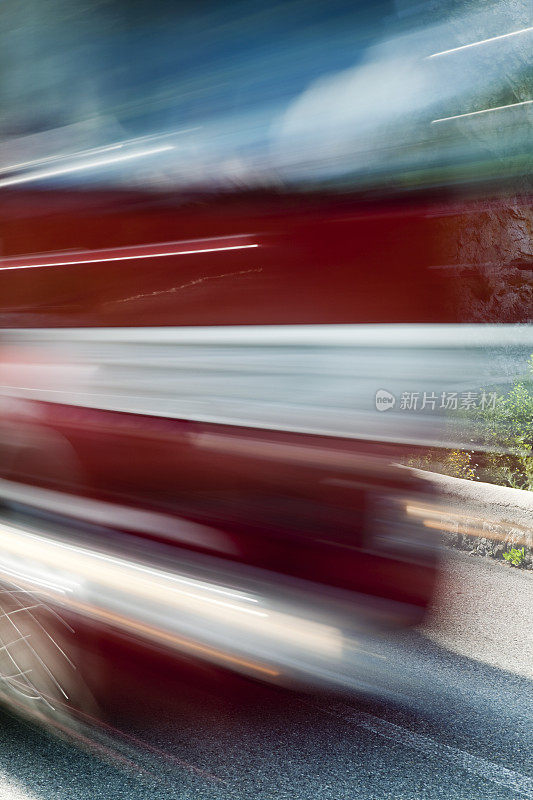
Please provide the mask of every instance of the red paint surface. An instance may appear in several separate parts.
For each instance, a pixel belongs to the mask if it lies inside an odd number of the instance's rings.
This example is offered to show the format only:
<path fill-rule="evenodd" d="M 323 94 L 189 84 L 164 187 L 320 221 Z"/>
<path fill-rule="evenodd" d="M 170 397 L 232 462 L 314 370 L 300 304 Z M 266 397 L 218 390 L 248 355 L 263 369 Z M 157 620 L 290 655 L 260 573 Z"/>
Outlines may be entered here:
<path fill-rule="evenodd" d="M 465 226 L 477 227 L 488 204 L 417 200 L 375 201 L 274 195 L 226 196 L 185 200 L 163 195 L 112 193 L 6 192 L 0 203 L 3 266 L 21 265 L 20 257 L 35 254 L 35 264 L 100 257 L 101 262 L 0 271 L 1 326 L 65 326 L 196 325 L 408 322 L 469 322 L 458 318 L 454 297 L 459 271 L 475 268 L 476 264 L 458 264 L 458 236 Z M 143 260 L 111 261 L 105 258 L 131 254 L 134 246 L 147 252 L 168 251 L 168 244 L 200 239 L 199 248 L 205 248 L 212 237 L 225 237 L 231 245 L 244 233 L 259 248 L 167 256 Z"/>

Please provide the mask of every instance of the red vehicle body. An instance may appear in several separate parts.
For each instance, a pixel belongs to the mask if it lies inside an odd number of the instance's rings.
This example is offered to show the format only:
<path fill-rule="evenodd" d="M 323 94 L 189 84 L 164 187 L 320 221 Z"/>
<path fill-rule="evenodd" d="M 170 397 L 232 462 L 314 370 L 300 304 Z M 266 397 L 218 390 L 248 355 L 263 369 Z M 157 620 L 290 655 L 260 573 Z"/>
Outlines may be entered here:
<path fill-rule="evenodd" d="M 357 362 L 351 364 L 346 349 L 320 350 L 322 333 L 336 337 L 356 325 L 394 333 L 401 325 L 471 322 L 457 316 L 457 273 L 471 281 L 477 264 L 457 263 L 457 233 L 485 212 L 475 203 L 358 199 L 330 196 L 261 194 L 178 198 L 163 194 L 43 191 L 12 191 L 1 204 L 3 257 L 0 263 L 1 325 L 0 475 L 4 502 L 78 527 L 77 540 L 91 546 L 90 524 L 129 538 L 172 545 L 174 570 L 193 553 L 305 583 L 318 605 L 330 603 L 330 591 L 343 593 L 343 618 L 351 615 L 345 598 L 354 597 L 353 614 L 373 627 L 410 624 L 419 620 L 430 600 L 436 572 L 436 547 L 428 529 L 406 512 L 410 503 L 432 504 L 428 485 L 397 464 L 418 444 L 390 426 L 382 436 L 347 424 L 336 429 L 327 414 L 346 373 L 357 382 Z M 323 390 L 298 371 L 300 358 L 317 361 L 326 396 L 308 418 L 305 394 Z M 181 348 L 186 335 L 194 348 L 176 363 L 173 335 Z M 380 417 L 374 409 L 363 408 L 361 421 Z M 376 390 L 386 379 L 378 358 Z M 175 399 L 192 393 L 185 413 Z M 337 372 L 331 372 L 329 357 L 341 358 Z M 227 347 L 210 352 L 226 335 Z M 241 379 L 241 358 L 248 364 Z M 274 350 L 264 362 L 266 345 Z"/>
<path fill-rule="evenodd" d="M 160 194 L 12 191 L 0 208 L 4 256 L 0 265 L 1 327 L 12 329 L 184 326 L 258 326 L 460 322 L 455 301 L 458 270 L 467 276 L 477 265 L 453 263 L 459 231 L 487 211 L 478 204 L 391 200 L 357 200 L 335 197 L 261 195 L 177 198 Z M 315 540 L 331 535 L 351 537 L 365 511 L 365 491 L 354 492 L 341 482 L 351 475 L 364 487 L 368 457 L 400 458 L 402 444 L 245 427 L 104 410 L 31 399 L 17 405 L 4 398 L 2 416 L 2 450 L 16 447 L 25 424 L 47 428 L 68 443 L 77 468 L 67 458 L 64 468 L 41 448 L 27 446 L 1 459 L 2 478 L 90 496 L 167 510 L 193 520 L 220 526 L 239 538 L 242 559 L 252 558 L 258 537 L 270 542 L 259 559 L 266 566 L 316 575 L 317 564 L 324 577 L 332 561 L 330 580 L 368 592 L 381 592 L 425 606 L 432 580 L 426 570 L 412 566 L 413 578 L 400 574 L 381 587 L 362 549 L 353 563 L 336 549 L 325 557 Z M 2 366 L 21 359 L 20 351 L 3 345 Z M 378 571 L 391 571 L 386 554 Z M 399 480 L 396 474 L 384 482 L 391 487 Z"/>
<path fill-rule="evenodd" d="M 91 326 L 252 325 L 470 322 L 458 315 L 450 273 L 467 277 L 479 265 L 458 261 L 458 238 L 466 226 L 475 229 L 497 201 L 481 204 L 447 198 L 362 199 L 331 195 L 293 195 L 253 193 L 184 197 L 163 194 L 88 190 L 78 191 L 9 191 L 1 205 L 3 255 L 1 279 L 3 327 Z M 29 272 L 21 268 L 37 263 L 42 266 Z M 66 266 L 45 269 L 64 262 Z"/>

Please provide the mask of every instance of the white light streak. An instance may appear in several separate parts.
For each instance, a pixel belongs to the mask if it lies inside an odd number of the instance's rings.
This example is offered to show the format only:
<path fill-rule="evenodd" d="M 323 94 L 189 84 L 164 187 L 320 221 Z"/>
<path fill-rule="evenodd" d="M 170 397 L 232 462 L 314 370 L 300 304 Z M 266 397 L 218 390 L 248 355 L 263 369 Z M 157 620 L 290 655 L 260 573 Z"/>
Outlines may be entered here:
<path fill-rule="evenodd" d="M 21 564 L 21 573 L 29 563 L 35 571 L 54 570 L 55 576 L 76 582 L 73 593 L 60 598 L 65 607 L 79 603 L 80 591 L 84 604 L 89 597 L 92 614 L 114 614 L 116 607 L 129 609 L 131 625 L 143 625 L 157 614 L 166 635 L 192 634 L 201 647 L 209 646 L 212 638 L 211 626 L 227 626 L 226 638 L 230 643 L 235 635 L 251 637 L 253 648 L 263 651 L 267 645 L 274 658 L 277 650 L 282 657 L 286 645 L 337 658 L 342 655 L 343 639 L 337 628 L 284 611 L 270 610 L 268 597 L 250 598 L 240 592 L 192 578 L 180 576 L 105 553 L 29 532 L 1 520 L 0 527 L 2 543 L 0 575 L 4 569 L 3 562 L 8 559 L 8 569 L 18 574 L 17 565 Z M 256 599 L 259 603 L 252 608 L 240 601 Z M 229 595 L 232 601 L 213 597 L 213 593 Z"/>
<path fill-rule="evenodd" d="M 163 134 L 155 134 L 123 140 L 115 143 L 77 151 L 62 153 L 8 165 L 4 166 L 0 166 L 0 173 L 10 172 L 32 166 L 40 165 L 55 161 L 64 161 L 71 158 L 77 158 L 84 157 L 119 149 L 126 147 L 130 148 L 134 145 L 146 144 L 152 141 L 181 135 L 201 130 L 201 125 L 189 128 L 183 129 Z"/>
<path fill-rule="evenodd" d="M 533 31 L 533 27 L 528 27 L 523 29 L 492 37 L 472 43 L 457 47 L 435 53 L 426 57 L 429 59 L 456 52 L 506 38 L 529 32 Z"/>
<path fill-rule="evenodd" d="M 0 568 L 0 573 L 3 575 L 7 575 L 15 578 L 23 583 L 42 586 L 43 587 L 64 594 L 67 592 L 72 592 L 73 590 L 72 586 L 61 586 L 33 575 L 29 575 L 18 571 L 11 570 L 3 565 Z"/>
<path fill-rule="evenodd" d="M 117 256 L 103 257 L 92 259 L 75 260 L 47 263 L 27 264 L 8 266 L 1 266 L 0 271 L 9 270 L 64 266 L 90 264 L 93 263 L 105 263 L 115 261 L 124 261 L 182 255 L 208 253 L 215 252 L 247 249 L 260 247 L 257 243 L 250 244 L 205 248 L 200 248 L 189 250 L 180 250 L 122 256 Z"/>
<path fill-rule="evenodd" d="M 432 120 L 431 124 L 473 116 L 515 107 L 527 105 L 533 103 L 533 99 L 516 103 L 481 110 L 477 111 L 460 114 L 438 119 Z"/>
<path fill-rule="evenodd" d="M 113 150 L 121 149 L 124 144 L 114 144 L 91 149 L 60 154 L 8 165 L 0 167 L 0 173 L 10 172 L 28 167 L 45 164 L 50 162 L 95 155 Z"/>
<path fill-rule="evenodd" d="M 160 146 L 137 151 L 130 153 L 92 160 L 81 164 L 73 164 L 56 168 L 39 170 L 29 174 L 0 180 L 0 187 L 11 186 L 63 175 L 75 172 L 93 169 L 112 164 L 157 154 L 169 150 L 174 149 L 174 145 L 162 145 Z"/>

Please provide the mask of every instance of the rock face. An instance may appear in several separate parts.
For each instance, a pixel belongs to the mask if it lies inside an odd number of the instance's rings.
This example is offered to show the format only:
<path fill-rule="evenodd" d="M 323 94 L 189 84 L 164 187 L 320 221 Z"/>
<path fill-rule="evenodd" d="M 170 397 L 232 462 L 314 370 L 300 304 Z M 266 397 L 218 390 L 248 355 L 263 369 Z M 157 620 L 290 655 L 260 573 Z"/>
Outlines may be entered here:
<path fill-rule="evenodd" d="M 438 513 L 438 520 L 446 544 L 467 551 L 473 555 L 489 556 L 503 560 L 504 556 L 511 548 L 524 548 L 524 558 L 519 567 L 533 569 L 533 492 L 460 479 L 421 470 L 413 470 L 418 476 L 430 481 L 438 491 L 442 507 Z"/>
<path fill-rule="evenodd" d="M 457 310 L 457 317 L 466 321 L 504 323 L 525 322 L 531 319 L 533 303 L 533 209 L 522 200 L 510 198 L 494 206 L 489 202 L 479 202 L 480 213 L 470 220 L 464 215 L 459 217 L 447 216 L 440 221 L 445 263 L 455 267 L 456 280 L 452 300 Z"/>

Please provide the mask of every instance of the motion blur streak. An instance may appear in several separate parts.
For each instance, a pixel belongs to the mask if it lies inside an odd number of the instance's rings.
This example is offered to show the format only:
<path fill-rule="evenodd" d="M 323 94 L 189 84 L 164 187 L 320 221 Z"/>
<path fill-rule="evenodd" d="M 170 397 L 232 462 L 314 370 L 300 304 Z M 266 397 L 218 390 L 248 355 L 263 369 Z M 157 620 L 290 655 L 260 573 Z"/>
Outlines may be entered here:
<path fill-rule="evenodd" d="M 488 530 L 483 527 L 477 527 L 467 522 L 463 523 L 455 524 L 430 520 L 424 520 L 423 523 L 425 527 L 436 530 L 459 534 L 462 534 L 474 537 L 482 537 L 499 541 L 509 542 L 509 535 L 504 532 L 496 532 Z M 525 534 L 524 536 L 513 534 L 513 545 L 528 545 L 530 540 L 530 535 Z"/>
<path fill-rule="evenodd" d="M 70 495 L 65 493 L 0 479 L 0 495 L 4 500 L 27 505 L 49 512 L 55 512 L 67 517 L 116 528 L 124 527 L 130 531 L 141 533 L 150 531 L 152 535 L 162 537 L 177 543 L 195 544 L 207 550 L 213 550 L 235 556 L 239 552 L 229 536 L 218 530 L 167 514 L 128 507 L 124 505 Z"/>
<path fill-rule="evenodd" d="M 39 165 L 56 161 L 66 160 L 70 158 L 79 158 L 96 155 L 102 153 L 122 149 L 126 146 L 148 141 L 155 137 L 147 136 L 128 140 L 90 149 L 73 152 L 67 152 L 29 161 L 0 166 L 0 173 L 11 172 L 24 168 Z M 198 129 L 186 129 L 182 131 L 177 131 L 169 135 L 177 135 L 190 132 Z M 164 149 L 153 150 L 150 152 L 164 152 Z"/>
<path fill-rule="evenodd" d="M 433 120 L 432 124 L 443 122 L 451 120 L 474 116 L 507 109 L 532 104 L 533 100 L 528 100 L 519 102 L 496 107 L 489 108 L 446 117 Z"/>
<path fill-rule="evenodd" d="M 109 623 L 120 630 L 133 632 L 148 640 L 153 640 L 172 647 L 205 657 L 216 662 L 221 662 L 258 673 L 273 679 L 281 674 L 278 670 L 234 656 L 220 650 L 214 649 L 172 634 L 121 615 L 106 611 L 98 607 L 71 600 L 70 605 L 73 609 L 91 618 L 95 618 L 105 623 Z"/>
<path fill-rule="evenodd" d="M 57 168 L 40 170 L 24 175 L 11 178 L 0 179 L 0 188 L 18 185 L 30 182 L 43 180 L 82 171 L 95 169 L 114 164 L 154 155 L 174 149 L 172 145 L 162 145 L 156 147 L 125 154 L 104 158 L 96 159 L 78 164 L 72 164 Z"/>
<path fill-rule="evenodd" d="M 503 34 L 460 46 L 432 54 L 427 58 L 433 58 L 457 52 L 473 47 L 479 46 L 510 37 L 533 31 L 533 27 L 528 27 L 518 30 Z"/>
<path fill-rule="evenodd" d="M 2 43 L 8 67 L 1 98 L 6 109 L 1 133 L 6 169 L 21 170 L 0 182 L 5 187 L 76 184 L 81 180 L 93 185 L 185 189 L 306 186 L 315 189 L 317 182 L 345 187 L 461 185 L 465 179 L 521 175 L 530 140 L 526 119 L 503 131 L 484 129 L 483 144 L 459 131 L 442 132 L 427 123 L 454 108 L 467 109 L 487 95 L 507 99 L 510 84 L 520 97 L 525 67 L 520 48 L 530 30 L 527 9 L 507 2 L 458 4 L 442 2 L 431 12 L 426 3 L 394 2 L 275 2 L 260 7 L 248 0 L 232 6 L 212 1 L 201 11 L 196 4 L 155 2 L 130 4 L 116 0 L 88 7 L 79 0 L 57 1 L 54 14 L 44 15 L 40 3 L 30 0 L 28 8 L 7 2 Z M 144 156 L 117 154 L 116 160 L 98 159 L 24 173 L 33 163 L 62 154 L 150 141 L 152 147 Z M 78 36 L 71 38 L 71 12 L 79 23 Z M 27 29 L 33 14 L 38 37 Z M 134 59 L 125 59 L 124 52 L 135 53 Z M 488 46 L 491 60 L 482 60 Z M 404 17 L 413 21 L 406 30 Z"/>
<path fill-rule="evenodd" d="M 209 247 L 198 247 L 193 249 L 163 250 L 156 250 L 153 252 L 149 252 L 118 256 L 104 254 L 99 258 L 85 258 L 81 257 L 73 260 L 64 261 L 49 261 L 41 263 L 19 263 L 4 266 L 0 260 L 0 270 L 9 270 L 27 268 L 55 267 L 60 266 L 78 265 L 107 262 L 137 260 L 151 258 L 159 258 L 167 256 L 186 255 L 256 248 L 260 245 L 256 243 L 250 244 L 239 244 L 223 246 Z M 53 257 L 52 254 L 46 254 L 47 258 Z"/>
<path fill-rule="evenodd" d="M 0 166 L 0 173 L 12 172 L 24 168 L 48 163 L 68 158 L 74 158 L 98 154 L 123 148 L 123 144 L 116 144 L 93 148 L 88 150 L 62 154 L 52 155 L 44 158 L 7 165 Z"/>
<path fill-rule="evenodd" d="M 7 329 L 0 333 L 5 355 L 0 359 L 0 397 L 46 401 L 96 409 L 239 426 L 424 445 L 472 446 L 473 441 L 483 450 L 484 427 L 477 419 L 466 419 L 461 440 L 439 398 L 450 393 L 460 394 L 488 383 L 502 389 L 520 372 L 533 344 L 532 327 L 517 325 L 306 325 L 147 327 L 143 328 Z M 434 396 L 433 406 L 405 409 L 400 400 L 405 393 Z M 376 413 L 375 395 L 384 388 L 397 399 L 387 413 Z M 244 440 L 231 445 L 237 449 L 251 446 Z M 262 450 L 270 445 L 254 445 Z"/>
<path fill-rule="evenodd" d="M 512 538 L 513 542 L 518 545 L 527 545 L 529 541 L 529 530 L 524 527 L 524 536 L 519 535 L 517 528 L 521 528 L 516 522 L 512 525 L 501 520 L 498 515 L 494 514 L 481 517 L 473 515 L 457 513 L 441 503 L 440 507 L 434 508 L 410 505 L 405 506 L 408 514 L 422 519 L 423 526 L 434 530 L 462 534 L 473 537 L 483 537 L 500 541 L 508 541 Z"/>
<path fill-rule="evenodd" d="M 0 527 L 2 542 L 0 570 L 12 580 L 23 581 L 33 591 L 43 593 L 65 610 L 92 609 L 94 617 L 121 622 L 129 629 L 148 634 L 151 630 L 159 640 L 163 630 L 165 640 L 179 649 L 181 643 L 193 648 L 206 657 L 228 652 L 234 665 L 249 665 L 249 657 L 266 657 L 269 663 L 264 671 L 276 675 L 279 665 L 289 669 L 296 655 L 306 663 L 312 674 L 314 664 L 324 658 L 331 664 L 343 657 L 343 637 L 338 629 L 291 612 L 289 604 L 281 611 L 277 610 L 275 581 L 269 588 L 270 596 L 250 596 L 224 586 L 170 573 L 73 544 L 61 542 L 2 522 Z M 220 595 L 228 595 L 229 601 L 220 599 Z"/>

